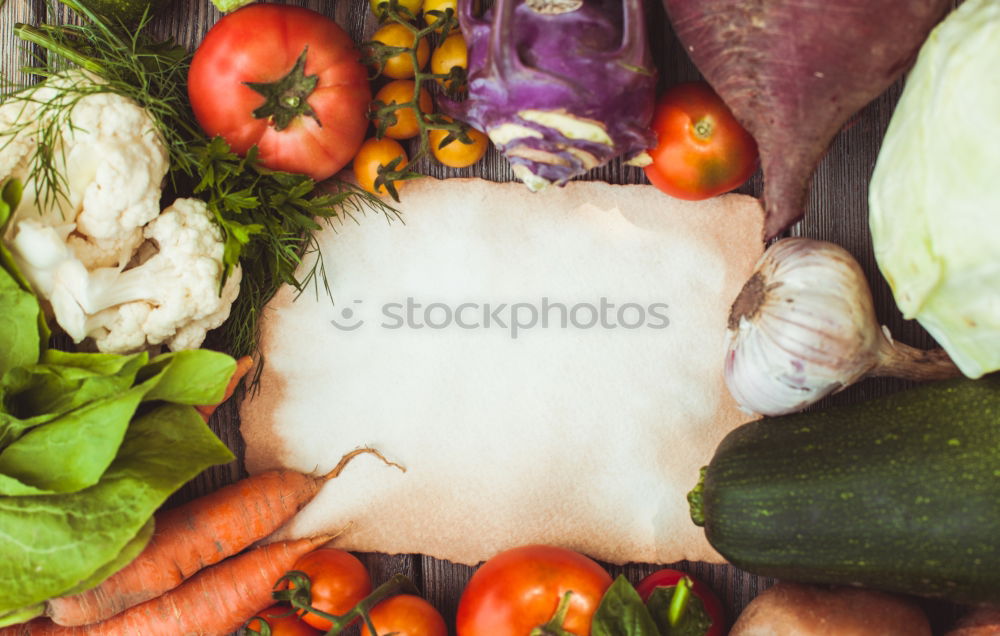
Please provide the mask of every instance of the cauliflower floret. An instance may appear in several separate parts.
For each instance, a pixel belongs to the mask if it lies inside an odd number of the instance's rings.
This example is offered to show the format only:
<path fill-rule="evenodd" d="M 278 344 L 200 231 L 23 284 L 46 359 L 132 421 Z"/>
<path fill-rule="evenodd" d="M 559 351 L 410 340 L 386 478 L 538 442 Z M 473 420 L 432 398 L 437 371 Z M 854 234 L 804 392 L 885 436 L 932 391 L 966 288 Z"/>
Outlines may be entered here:
<path fill-rule="evenodd" d="M 144 236 L 153 253 L 142 263 L 125 270 L 110 266 L 88 270 L 68 247 L 56 229 L 44 226 L 33 220 L 22 221 L 10 244 L 12 252 L 32 284 L 50 303 L 57 322 L 76 343 L 91 337 L 101 352 L 126 353 L 164 344 L 172 350 L 198 348 L 209 331 L 219 326 L 227 319 L 239 289 L 241 270 L 236 268 L 219 291 L 223 273 L 224 239 L 205 203 L 196 199 L 179 199 L 145 227 Z"/>
<path fill-rule="evenodd" d="M 208 331 L 219 326 L 228 318 L 231 306 L 239 291 L 242 270 L 236 268 L 219 293 L 219 287 L 224 271 L 223 263 L 224 240 L 204 202 L 196 199 L 179 199 L 145 227 L 144 237 L 157 246 L 158 251 L 142 264 L 122 272 L 115 279 L 105 279 L 98 274 L 89 293 L 79 301 L 84 310 L 93 316 L 87 321 L 86 331 L 101 351 L 128 351 L 151 345 L 165 344 L 173 350 L 196 348 L 201 345 Z M 145 342 L 135 346 L 141 337 Z"/>
<path fill-rule="evenodd" d="M 0 107 L 0 127 L 13 132 L 0 145 L 0 178 L 16 177 L 25 184 L 24 197 L 8 232 L 8 241 L 20 219 L 41 218 L 48 225 L 72 224 L 68 245 L 88 268 L 125 266 L 143 240 L 142 228 L 159 214 L 162 183 L 169 166 L 166 148 L 151 116 L 135 102 L 109 91 L 82 95 L 65 88 L 76 85 L 94 86 L 94 80 L 80 72 L 72 72 L 50 80 L 31 92 Z M 31 174 L 31 159 L 35 152 L 40 128 L 53 123 L 39 118 L 52 116 L 59 101 L 76 100 L 69 113 L 68 121 L 60 125 L 58 138 L 52 142 L 54 168 L 63 178 L 61 197 L 39 190 L 42 186 Z M 48 103 L 51 107 L 43 109 L 41 103 Z"/>

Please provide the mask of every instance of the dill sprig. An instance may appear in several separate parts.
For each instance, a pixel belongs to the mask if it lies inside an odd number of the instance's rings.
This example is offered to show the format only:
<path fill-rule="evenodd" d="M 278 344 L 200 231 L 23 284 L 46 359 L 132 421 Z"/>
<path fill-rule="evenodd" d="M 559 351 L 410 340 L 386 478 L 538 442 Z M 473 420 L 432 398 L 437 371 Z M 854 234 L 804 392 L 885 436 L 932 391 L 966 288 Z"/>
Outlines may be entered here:
<path fill-rule="evenodd" d="M 56 98 L 34 99 L 40 85 L 23 87 L 6 98 L 24 99 L 34 116 L 19 126 L 37 125 L 38 147 L 31 160 L 31 176 L 40 195 L 54 201 L 64 196 L 66 183 L 58 168 L 59 133 L 68 123 L 72 107 L 87 94 L 112 92 L 134 100 L 151 114 L 169 152 L 170 168 L 164 199 L 195 196 L 206 202 L 225 237 L 224 261 L 229 275 L 238 264 L 242 269 L 241 291 L 223 328 L 229 350 L 236 356 L 256 353 L 261 310 L 283 284 L 291 285 L 300 293 L 309 289 L 331 291 L 315 234 L 327 225 L 373 211 L 394 219 L 396 211 L 376 196 L 335 179 L 317 183 L 307 176 L 269 170 L 260 165 L 255 148 L 241 158 L 220 138 L 207 138 L 201 131 L 189 105 L 185 89 L 191 54 L 173 41 L 157 41 L 146 35 L 147 14 L 133 31 L 106 20 L 73 0 L 60 0 L 82 18 L 82 24 L 15 26 L 15 35 L 45 49 L 51 54 L 26 71 L 46 79 L 62 77 L 67 62 L 80 67 L 99 81 L 47 81 L 43 86 L 56 87 Z M 0 134 L 11 139 L 17 134 L 17 126 Z M 297 271 L 307 257 L 310 263 L 304 273 Z"/>

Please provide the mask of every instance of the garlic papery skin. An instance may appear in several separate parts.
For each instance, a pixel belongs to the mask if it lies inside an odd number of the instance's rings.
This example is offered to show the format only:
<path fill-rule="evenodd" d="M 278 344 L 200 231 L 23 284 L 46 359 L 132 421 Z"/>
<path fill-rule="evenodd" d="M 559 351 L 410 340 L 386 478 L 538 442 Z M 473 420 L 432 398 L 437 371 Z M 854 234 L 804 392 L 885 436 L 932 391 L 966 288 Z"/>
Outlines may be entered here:
<path fill-rule="evenodd" d="M 881 328 L 876 317 L 870 289 L 860 264 L 844 249 L 831 243 L 801 237 L 779 240 L 765 252 L 732 307 L 729 317 L 724 375 L 727 386 L 741 408 L 764 415 L 780 415 L 798 411 L 867 375 L 891 375 L 916 379 L 952 378 L 958 371 L 942 351 L 924 352 L 892 341 Z"/>

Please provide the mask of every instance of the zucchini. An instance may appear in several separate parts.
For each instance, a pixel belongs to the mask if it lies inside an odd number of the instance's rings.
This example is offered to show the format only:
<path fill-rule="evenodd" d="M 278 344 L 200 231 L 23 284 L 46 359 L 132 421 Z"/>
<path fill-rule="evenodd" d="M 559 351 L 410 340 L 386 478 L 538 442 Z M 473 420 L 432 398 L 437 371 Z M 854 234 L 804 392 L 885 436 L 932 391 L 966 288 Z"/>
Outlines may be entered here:
<path fill-rule="evenodd" d="M 688 495 L 693 520 L 704 527 L 708 541 L 733 564 L 755 574 L 805 582 L 855 585 L 962 602 L 1000 602 L 1000 374 L 978 380 L 961 379 L 925 385 L 862 404 L 755 421 L 734 430 L 721 443 L 696 488 Z"/>

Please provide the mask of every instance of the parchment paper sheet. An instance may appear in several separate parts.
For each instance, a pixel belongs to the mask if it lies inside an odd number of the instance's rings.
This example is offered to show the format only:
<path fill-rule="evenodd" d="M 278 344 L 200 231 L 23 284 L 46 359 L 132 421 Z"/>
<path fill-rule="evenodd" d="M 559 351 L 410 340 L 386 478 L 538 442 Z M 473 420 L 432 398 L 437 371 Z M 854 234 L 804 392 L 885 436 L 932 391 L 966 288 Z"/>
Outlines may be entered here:
<path fill-rule="evenodd" d="M 724 434 L 749 418 L 730 400 L 721 376 L 727 310 L 762 252 L 762 214 L 757 200 L 734 194 L 695 204 L 672 199 L 650 187 L 578 182 L 532 195 L 520 183 L 500 184 L 471 179 L 427 180 L 409 183 L 402 193 L 403 224 L 369 215 L 320 234 L 334 299 L 284 290 L 269 304 L 263 323 L 264 369 L 260 391 L 240 407 L 247 465 L 251 473 L 282 466 L 319 474 L 329 471 L 350 450 L 369 445 L 407 468 L 405 473 L 369 455 L 359 456 L 294 519 L 283 534 L 297 536 L 343 530 L 336 544 L 349 550 L 423 554 L 471 565 L 507 548 L 533 542 L 561 545 L 609 562 L 722 561 L 689 518 L 685 497 Z"/>

